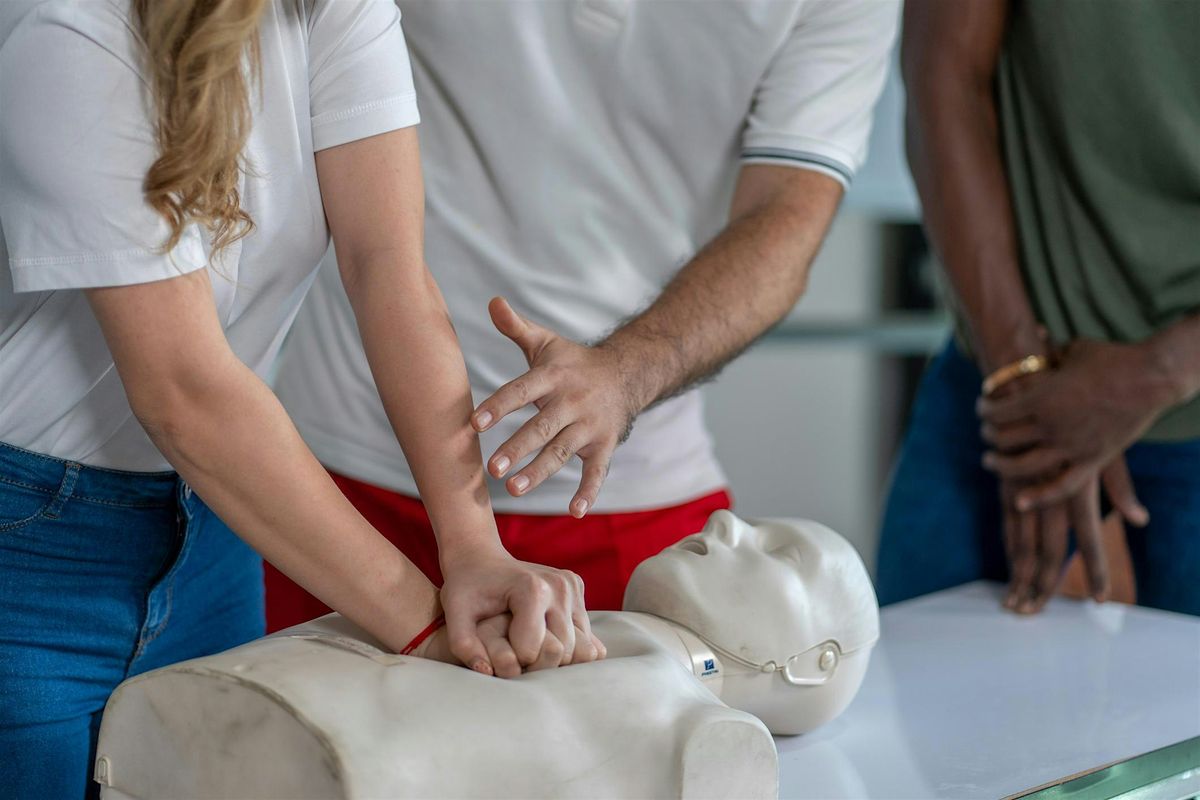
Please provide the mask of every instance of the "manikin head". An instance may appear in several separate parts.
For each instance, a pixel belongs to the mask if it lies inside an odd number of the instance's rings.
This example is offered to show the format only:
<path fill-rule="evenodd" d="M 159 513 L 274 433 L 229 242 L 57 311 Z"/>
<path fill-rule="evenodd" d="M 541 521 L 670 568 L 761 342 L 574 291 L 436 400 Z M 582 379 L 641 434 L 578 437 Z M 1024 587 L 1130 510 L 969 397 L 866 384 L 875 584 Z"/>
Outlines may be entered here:
<path fill-rule="evenodd" d="M 755 714 L 776 734 L 804 733 L 837 716 L 853 699 L 865 673 L 870 649 L 879 636 L 878 607 L 871 582 L 859 555 L 845 539 L 821 524 L 807 520 L 743 521 L 728 511 L 712 514 L 703 531 L 686 538 L 639 565 L 625 593 L 624 610 L 650 613 L 689 629 L 715 650 L 723 671 L 720 696 L 729 705 Z"/>

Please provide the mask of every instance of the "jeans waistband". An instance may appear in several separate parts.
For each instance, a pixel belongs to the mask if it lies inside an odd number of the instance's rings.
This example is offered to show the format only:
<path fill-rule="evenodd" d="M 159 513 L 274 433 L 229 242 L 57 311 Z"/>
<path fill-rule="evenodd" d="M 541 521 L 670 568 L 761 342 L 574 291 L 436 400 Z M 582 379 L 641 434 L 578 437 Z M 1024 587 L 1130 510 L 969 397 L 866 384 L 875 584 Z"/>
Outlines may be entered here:
<path fill-rule="evenodd" d="M 53 495 L 61 490 L 65 482 L 73 483 L 66 492 L 74 499 L 128 507 L 163 507 L 174 503 L 179 479 L 175 472 L 134 472 L 87 466 L 75 462 L 41 454 L 0 442 L 0 484 L 9 483 Z"/>

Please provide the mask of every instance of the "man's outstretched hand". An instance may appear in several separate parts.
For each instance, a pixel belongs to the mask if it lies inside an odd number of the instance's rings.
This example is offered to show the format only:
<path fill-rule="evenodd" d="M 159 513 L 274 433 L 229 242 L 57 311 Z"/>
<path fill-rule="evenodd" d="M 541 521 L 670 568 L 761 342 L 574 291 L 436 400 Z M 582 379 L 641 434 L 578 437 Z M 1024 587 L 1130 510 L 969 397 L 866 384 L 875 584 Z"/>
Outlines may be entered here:
<path fill-rule="evenodd" d="M 522 349 L 530 370 L 504 385 L 477 407 L 471 421 L 478 432 L 487 431 L 504 417 L 532 403 L 538 411 L 488 459 L 487 469 L 495 478 L 504 478 L 513 466 L 535 451 L 541 450 L 534 460 L 507 479 L 506 488 L 514 497 L 529 493 L 578 454 L 584 464 L 580 485 L 568 508 L 570 515 L 581 519 L 595 504 L 615 448 L 623 441 L 644 404 L 643 393 L 629 370 L 623 367 L 618 353 L 604 345 L 586 346 L 569 340 L 518 315 L 503 298 L 493 298 L 488 307 L 494 326 Z"/>

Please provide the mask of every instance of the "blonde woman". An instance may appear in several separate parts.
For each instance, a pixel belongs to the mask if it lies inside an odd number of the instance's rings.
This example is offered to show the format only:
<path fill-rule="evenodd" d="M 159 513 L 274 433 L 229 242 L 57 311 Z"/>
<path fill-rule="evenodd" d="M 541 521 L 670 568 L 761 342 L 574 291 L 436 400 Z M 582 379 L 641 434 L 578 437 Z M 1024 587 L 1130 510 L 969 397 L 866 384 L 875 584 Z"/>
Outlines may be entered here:
<path fill-rule="evenodd" d="M 483 476 L 466 373 L 441 297 L 422 260 L 423 201 L 415 131 L 417 112 L 398 12 L 388 0 L 10 0 L 0 5 L 0 559 L 0 748 L 7 797 L 76 797 L 85 794 L 100 712 L 110 691 L 130 674 L 237 645 L 262 633 L 261 555 L 396 650 L 408 648 L 501 675 L 603 656 L 603 646 L 590 635 L 578 577 L 513 560 L 499 545 Z M 310 454 L 261 376 L 269 369 L 331 235 L 377 385 L 437 528 L 446 583 L 441 592 L 366 523 Z"/>

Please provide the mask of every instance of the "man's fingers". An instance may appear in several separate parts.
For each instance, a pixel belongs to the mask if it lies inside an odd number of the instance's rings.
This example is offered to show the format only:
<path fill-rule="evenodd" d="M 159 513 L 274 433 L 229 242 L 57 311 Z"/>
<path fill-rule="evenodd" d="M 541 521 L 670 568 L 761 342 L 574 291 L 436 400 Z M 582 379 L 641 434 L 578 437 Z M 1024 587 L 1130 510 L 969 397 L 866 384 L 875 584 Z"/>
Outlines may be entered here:
<path fill-rule="evenodd" d="M 545 371 L 541 369 L 534 368 L 502 386 L 478 406 L 471 418 L 472 425 L 477 431 L 482 432 L 492 427 L 502 418 L 543 398 L 553 388 Z"/>
<path fill-rule="evenodd" d="M 1113 507 L 1119 512 L 1126 521 L 1138 527 L 1144 527 L 1149 521 L 1149 512 L 1138 500 L 1124 456 L 1118 457 L 1102 470 L 1100 477 L 1106 494 Z"/>
<path fill-rule="evenodd" d="M 1059 505 L 1045 509 L 1038 513 L 1040 519 L 1038 567 L 1033 596 L 1017 608 L 1019 613 L 1037 613 L 1053 595 L 1061 577 L 1067 549 L 1068 521 L 1066 506 Z"/>
<path fill-rule="evenodd" d="M 1093 479 L 1085 489 L 1073 497 L 1070 502 L 1071 523 L 1087 575 L 1091 595 L 1097 602 L 1104 602 L 1109 596 L 1109 574 L 1099 513 L 1099 492 L 1097 482 Z"/>
<path fill-rule="evenodd" d="M 488 470 L 496 478 L 502 478 L 511 467 L 527 457 L 529 453 L 543 447 L 558 435 L 565 428 L 554 407 L 547 407 L 525 422 L 512 436 L 499 446 L 488 462 Z M 530 488 L 528 475 L 522 485 L 517 485 L 517 475 L 509 482 L 509 492 L 515 495 L 519 495 Z"/>
<path fill-rule="evenodd" d="M 513 617 L 509 629 L 509 640 L 522 666 L 528 666 L 538 658 L 546 633 L 546 615 L 550 602 L 550 589 L 537 574 L 529 574 L 524 587 L 510 597 L 509 608 Z"/>
<path fill-rule="evenodd" d="M 569 513 L 576 518 L 582 518 L 596 503 L 598 495 L 607 476 L 612 452 L 606 449 L 603 453 L 583 458 L 583 467 L 581 481 L 578 489 L 569 506 Z"/>
<path fill-rule="evenodd" d="M 981 435 L 983 439 L 997 450 L 1003 452 L 1019 450 L 1038 444 L 1042 439 L 1041 433 L 1037 426 L 1029 422 L 1020 422 L 1005 426 L 998 426 L 986 421 L 981 427 Z"/>
<path fill-rule="evenodd" d="M 1021 597 L 1018 592 L 1012 573 L 1016 560 L 1019 532 L 1018 524 L 1019 516 L 1017 512 L 1006 507 L 1003 511 L 1003 530 L 1005 551 L 1010 567 L 1010 581 L 1003 604 L 1008 610 L 1014 610 L 1019 603 Z"/>
<path fill-rule="evenodd" d="M 1000 397 L 978 397 L 976 404 L 976 411 L 983 421 L 999 426 L 1009 425 L 1030 418 L 1028 407 L 1028 395 L 1020 392 L 1014 392 Z"/>
<path fill-rule="evenodd" d="M 510 495 L 519 496 L 532 490 L 564 466 L 579 449 L 587 444 L 583 427 L 577 424 L 571 424 L 564 428 L 545 444 L 538 456 L 510 479 L 506 485 Z M 507 456 L 512 451 L 514 462 L 525 456 L 520 449 L 541 437 L 543 429 L 549 430 L 558 424 L 547 408 L 526 425 L 533 425 L 533 430 L 523 438 L 521 430 L 501 448 Z M 547 416 L 546 424 L 534 424 L 538 417 Z M 506 449 L 511 442 L 519 442 L 510 451 Z"/>
<path fill-rule="evenodd" d="M 1048 448 L 1036 448 L 1019 454 L 1009 455 L 994 451 L 986 452 L 983 459 L 983 466 L 1003 478 L 1012 479 L 1025 479 L 1038 477 L 1061 469 L 1065 462 L 1058 451 Z"/>
<path fill-rule="evenodd" d="M 1037 545 L 1038 523 L 1036 514 L 1009 510 L 1008 513 L 1016 514 L 1015 537 L 1011 567 L 1010 590 L 1015 598 L 1014 607 L 1019 608 L 1033 593 L 1034 582 L 1037 566 Z"/>
<path fill-rule="evenodd" d="M 1017 494 L 1015 502 L 1019 509 L 1029 510 L 1051 507 L 1064 502 L 1080 490 L 1090 475 L 1090 469 L 1082 465 L 1074 465 L 1048 481 L 1021 489 Z"/>
<path fill-rule="evenodd" d="M 505 298 L 496 296 L 489 302 L 488 309 L 495 328 L 520 347 L 530 366 L 539 352 L 554 335 L 548 330 L 527 320 L 513 310 Z"/>

